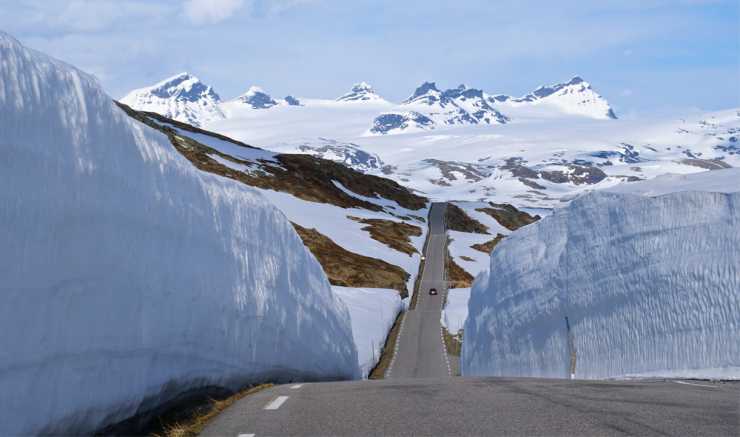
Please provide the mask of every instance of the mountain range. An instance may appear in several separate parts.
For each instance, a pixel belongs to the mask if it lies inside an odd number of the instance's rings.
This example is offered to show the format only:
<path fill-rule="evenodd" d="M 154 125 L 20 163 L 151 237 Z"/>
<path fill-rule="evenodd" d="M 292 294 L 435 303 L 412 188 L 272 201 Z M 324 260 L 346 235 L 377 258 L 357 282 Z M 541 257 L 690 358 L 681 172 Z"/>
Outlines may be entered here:
<path fill-rule="evenodd" d="M 567 82 L 537 88 L 531 93 L 518 98 L 500 94 L 489 94 L 480 89 L 468 87 L 464 85 L 444 90 L 439 89 L 435 82 L 425 82 L 418 86 L 408 98 L 398 104 L 385 100 L 369 83 L 361 82 L 353 85 L 350 91 L 334 99 L 299 99 L 293 96 L 276 99 L 260 87 L 252 86 L 243 94 L 230 101 L 223 101 L 213 89 L 189 73 L 181 73 L 152 86 L 135 90 L 122 98 L 121 102 L 137 110 L 154 112 L 170 118 L 197 126 L 205 126 L 214 121 L 229 118 L 231 113 L 242 109 L 259 110 L 269 110 L 278 106 L 336 105 L 347 110 L 355 110 L 357 105 L 366 105 L 376 110 L 372 118 L 366 121 L 365 135 L 383 135 L 479 124 L 492 125 L 505 124 L 513 120 L 509 112 L 515 112 L 523 108 L 530 108 L 554 115 L 573 115 L 596 119 L 616 119 L 616 115 L 606 100 L 595 91 L 590 84 L 577 76 Z"/>

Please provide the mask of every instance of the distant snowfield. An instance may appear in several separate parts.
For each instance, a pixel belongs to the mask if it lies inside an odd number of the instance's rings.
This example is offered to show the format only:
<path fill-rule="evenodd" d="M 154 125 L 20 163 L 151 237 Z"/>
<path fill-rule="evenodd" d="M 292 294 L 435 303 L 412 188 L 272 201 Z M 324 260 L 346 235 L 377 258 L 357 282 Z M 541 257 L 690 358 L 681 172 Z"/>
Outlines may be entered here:
<path fill-rule="evenodd" d="M 549 110 L 546 105 L 508 108 L 511 122 L 500 125 L 468 125 L 381 136 L 367 136 L 368 120 L 378 113 L 394 109 L 393 104 L 386 102 L 340 102 L 304 99 L 305 107 L 278 106 L 264 110 L 230 106 L 228 102 L 223 105 L 227 118 L 209 123 L 207 128 L 255 145 L 276 151 L 293 152 L 298 144 L 314 142 L 320 137 L 355 144 L 364 150 L 380 157 L 385 164 L 393 167 L 392 171 L 382 174 L 435 200 L 493 200 L 500 203 L 511 203 L 519 207 L 551 208 L 560 206 L 582 192 L 614 186 L 628 177 L 646 179 L 668 173 L 686 174 L 704 171 L 701 165 L 716 165 L 699 161 L 718 159 L 728 166 L 740 166 L 739 138 L 740 118 L 736 109 L 688 116 L 680 119 L 644 118 L 637 120 L 600 120 Z M 566 173 L 574 171 L 567 164 L 589 163 L 605 173 L 606 178 L 595 184 L 555 183 L 540 178 L 535 181 L 540 188 L 526 185 L 506 168 L 506 161 L 513 158 L 536 170 L 561 170 Z M 437 164 L 429 163 L 429 159 L 470 165 L 478 174 L 472 178 L 459 171 L 451 171 L 452 178 L 442 172 Z"/>
<path fill-rule="evenodd" d="M 716 378 L 740 378 L 740 343 L 738 337 L 740 314 L 740 169 L 726 169 L 686 176 L 669 176 L 582 196 L 538 222 L 517 230 L 501 242 L 492 254 L 489 270 L 476 280 L 471 293 L 462 359 L 464 375 L 568 377 L 574 365 L 576 378 L 599 378 L 655 375 Z"/>

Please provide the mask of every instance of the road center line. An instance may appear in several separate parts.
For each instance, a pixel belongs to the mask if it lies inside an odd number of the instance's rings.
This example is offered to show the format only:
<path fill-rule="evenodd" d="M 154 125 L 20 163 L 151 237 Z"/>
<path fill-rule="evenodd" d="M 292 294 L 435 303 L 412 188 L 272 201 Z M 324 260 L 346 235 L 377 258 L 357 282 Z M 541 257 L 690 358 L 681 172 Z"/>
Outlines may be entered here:
<path fill-rule="evenodd" d="M 275 410 L 279 409 L 282 405 L 284 403 L 289 399 L 289 396 L 279 396 L 276 398 L 264 407 L 264 410 Z"/>
<path fill-rule="evenodd" d="M 290 389 L 299 389 L 304 385 L 302 384 L 296 384 L 292 386 L 291 385 Z"/>
<path fill-rule="evenodd" d="M 252 433 L 248 434 L 238 434 L 238 436 L 236 437 L 253 437 L 256 435 Z"/>
<path fill-rule="evenodd" d="M 695 386 L 713 388 L 718 388 L 718 387 L 713 385 L 699 384 L 687 382 L 685 381 L 674 380 L 672 381 L 678 384 L 681 384 Z"/>

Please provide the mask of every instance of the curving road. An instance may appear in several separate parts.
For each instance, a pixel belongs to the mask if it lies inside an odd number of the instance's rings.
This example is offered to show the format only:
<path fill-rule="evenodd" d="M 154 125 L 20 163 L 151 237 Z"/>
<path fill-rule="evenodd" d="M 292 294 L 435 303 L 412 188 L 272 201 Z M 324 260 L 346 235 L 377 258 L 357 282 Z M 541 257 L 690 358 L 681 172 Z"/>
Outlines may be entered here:
<path fill-rule="evenodd" d="M 446 203 L 433 203 L 429 216 L 429 238 L 425 254 L 426 260 L 422 274 L 416 308 L 408 310 L 404 317 L 398 340 L 398 349 L 386 373 L 385 378 L 435 378 L 451 376 L 451 369 L 442 339 L 441 322 L 440 324 L 443 297 L 446 292 L 446 281 L 444 281 L 446 233 L 444 222 Z M 439 295 L 429 295 L 429 288 L 437 288 Z"/>

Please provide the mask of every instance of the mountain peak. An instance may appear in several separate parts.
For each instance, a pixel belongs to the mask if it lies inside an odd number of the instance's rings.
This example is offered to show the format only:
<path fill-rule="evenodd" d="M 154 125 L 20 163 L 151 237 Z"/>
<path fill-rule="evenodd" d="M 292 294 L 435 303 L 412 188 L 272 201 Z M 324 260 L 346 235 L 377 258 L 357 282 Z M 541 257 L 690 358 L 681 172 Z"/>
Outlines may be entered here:
<path fill-rule="evenodd" d="M 437 87 L 435 82 L 430 82 L 426 81 L 417 87 L 411 96 L 402 103 L 409 103 L 429 94 L 439 94 L 440 92 Z"/>
<path fill-rule="evenodd" d="M 336 101 L 345 102 L 359 101 L 382 100 L 382 99 L 373 88 L 369 83 L 363 81 L 358 83 L 354 84 L 349 92 L 343 95 L 336 99 Z"/>
<path fill-rule="evenodd" d="M 513 99 L 506 96 L 494 96 L 488 100 L 493 103 L 510 101 L 516 103 L 536 103 L 543 102 L 558 107 L 565 113 L 580 115 L 598 119 L 617 119 L 616 115 L 604 98 L 592 89 L 592 85 L 579 76 L 574 76 L 569 81 L 545 86 L 540 86 L 531 93 L 521 98 Z"/>
<path fill-rule="evenodd" d="M 278 104 L 276 101 L 259 86 L 250 86 L 250 88 L 242 95 L 238 97 L 239 101 L 246 104 L 254 109 L 266 109 L 274 106 Z"/>
<path fill-rule="evenodd" d="M 217 106 L 222 102 L 220 97 L 211 86 L 207 85 L 195 76 L 187 72 L 181 72 L 150 86 L 134 90 L 120 100 L 121 102 L 137 110 L 154 112 L 170 118 L 197 126 L 208 120 L 223 118 L 223 114 Z"/>

